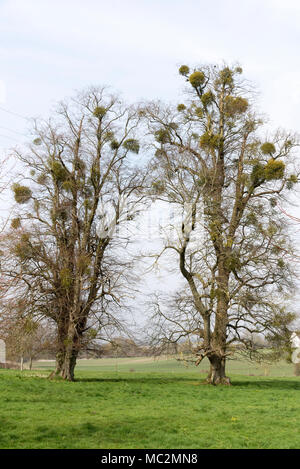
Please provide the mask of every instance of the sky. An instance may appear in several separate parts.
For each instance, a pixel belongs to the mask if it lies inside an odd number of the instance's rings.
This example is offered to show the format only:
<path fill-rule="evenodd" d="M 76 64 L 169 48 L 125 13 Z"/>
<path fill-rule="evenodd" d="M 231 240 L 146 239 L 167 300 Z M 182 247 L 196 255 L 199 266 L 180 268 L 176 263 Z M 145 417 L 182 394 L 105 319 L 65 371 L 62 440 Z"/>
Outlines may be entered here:
<path fill-rule="evenodd" d="M 245 76 L 254 83 L 259 91 L 258 102 L 259 109 L 269 117 L 269 124 L 273 127 L 281 127 L 298 132 L 300 128 L 300 3 L 296 0 L 147 0 L 19 0 L 0 0 L 0 159 L 4 158 L 12 145 L 26 141 L 29 137 L 29 118 L 38 116 L 47 117 L 56 102 L 89 85 L 109 85 L 129 102 L 157 99 L 178 103 L 183 90 L 183 81 L 177 71 L 181 64 L 193 65 L 204 63 L 239 63 L 243 68 Z M 295 206 L 293 214 L 300 216 L 300 208 Z"/>
<path fill-rule="evenodd" d="M 217 62 L 238 63 L 243 67 L 245 76 L 254 83 L 259 91 L 258 106 L 269 118 L 270 125 L 296 131 L 300 128 L 300 56 L 299 52 L 300 34 L 300 3 L 296 0 L 211 0 L 109 0 L 4 0 L 0 0 L 0 151 L 26 139 L 30 125 L 26 118 L 49 115 L 56 102 L 89 85 L 108 85 L 130 102 L 153 99 L 180 102 L 184 84 L 178 73 L 178 68 L 181 64 L 196 65 L 205 62 Z"/>
<path fill-rule="evenodd" d="M 269 126 L 273 128 L 282 127 L 296 132 L 300 131 L 300 2 L 292 0 L 159 0 L 53 0 L 0 0 L 0 159 L 4 158 L 11 146 L 29 139 L 30 117 L 48 117 L 56 102 L 90 85 L 109 85 L 113 91 L 119 92 L 127 102 L 158 99 L 177 103 L 181 101 L 184 82 L 177 72 L 181 64 L 196 65 L 204 62 L 219 63 L 238 63 L 243 67 L 244 75 L 256 85 L 258 92 L 258 107 L 269 119 Z M 300 215 L 300 208 L 294 207 L 293 215 Z"/>
<path fill-rule="evenodd" d="M 85 0 L 0 0 L 0 107 L 24 117 L 48 116 L 55 102 L 89 85 L 105 84 L 122 93 L 125 99 L 132 101 L 157 98 L 177 102 L 182 91 L 183 83 L 178 74 L 178 68 L 182 63 L 191 65 L 206 62 L 239 62 L 243 68 L 246 76 L 255 83 L 260 91 L 259 104 L 274 125 L 297 130 L 300 114 L 300 57 L 299 53 L 300 33 L 300 3 L 292 0 L 216 0 L 209 2 L 202 0 Z M 2 148 L 21 140 L 27 132 L 28 121 L 0 109 L 0 144 Z"/>

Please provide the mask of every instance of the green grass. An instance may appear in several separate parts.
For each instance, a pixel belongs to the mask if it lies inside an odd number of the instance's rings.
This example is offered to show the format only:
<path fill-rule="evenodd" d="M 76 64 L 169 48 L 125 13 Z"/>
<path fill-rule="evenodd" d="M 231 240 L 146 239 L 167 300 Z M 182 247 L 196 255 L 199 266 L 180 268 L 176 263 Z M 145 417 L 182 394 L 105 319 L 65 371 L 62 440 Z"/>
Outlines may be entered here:
<path fill-rule="evenodd" d="M 76 383 L 46 380 L 47 371 L 20 372 L 11 370 L 0 370 L 0 448 L 159 448 L 163 449 L 186 448 L 300 448 L 300 379 L 296 377 L 287 377 L 231 375 L 233 386 L 214 387 L 203 384 L 204 375 L 192 368 L 178 368 L 178 363 L 167 361 L 140 363 L 136 358 L 134 365 L 126 364 L 124 359 L 118 368 L 129 366 L 136 372 L 114 371 L 100 371 L 96 368 L 115 366 L 114 359 L 110 362 L 79 363 Z M 145 371 L 149 363 L 161 367 L 160 371 Z M 138 366 L 144 367 L 143 373 L 137 370 Z"/>
<path fill-rule="evenodd" d="M 164 357 L 155 358 L 149 357 L 130 357 L 126 358 L 114 358 L 79 360 L 75 371 L 90 371 L 101 372 L 108 371 L 113 372 L 117 371 L 132 372 L 144 372 L 191 373 L 195 373 L 195 367 L 191 365 L 187 365 L 172 358 Z M 251 363 L 247 361 L 235 359 L 227 361 L 227 370 L 228 374 L 254 376 L 294 377 L 294 365 L 290 364 L 285 361 L 278 362 L 271 365 L 260 365 L 256 363 Z M 46 362 L 40 361 L 34 363 L 34 369 L 52 370 L 54 366 L 54 361 Z M 204 359 L 198 368 L 198 372 L 208 373 L 209 367 L 208 359 Z"/>

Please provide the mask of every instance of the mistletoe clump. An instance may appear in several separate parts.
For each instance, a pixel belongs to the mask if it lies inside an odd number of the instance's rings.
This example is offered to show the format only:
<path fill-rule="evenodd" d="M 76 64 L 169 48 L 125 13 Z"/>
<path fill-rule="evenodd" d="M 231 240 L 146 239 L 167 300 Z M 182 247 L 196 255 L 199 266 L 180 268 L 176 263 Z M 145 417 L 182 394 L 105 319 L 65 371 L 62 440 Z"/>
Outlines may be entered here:
<path fill-rule="evenodd" d="M 195 114 L 198 118 L 202 119 L 204 115 L 204 112 L 202 107 L 196 107 L 195 110 Z"/>
<path fill-rule="evenodd" d="M 298 179 L 296 175 L 294 174 L 290 175 L 290 176 L 287 181 L 287 187 L 289 190 L 293 188 L 294 184 L 298 182 Z"/>
<path fill-rule="evenodd" d="M 261 150 L 263 154 L 273 154 L 275 151 L 275 147 L 273 143 L 269 142 L 265 142 L 265 143 L 261 145 Z"/>
<path fill-rule="evenodd" d="M 13 246 L 13 251 L 16 256 L 20 258 L 21 261 L 25 261 L 31 259 L 33 256 L 33 248 L 30 241 L 30 235 L 27 233 L 23 233 L 20 238 L 20 241 L 16 243 L 14 247 Z"/>
<path fill-rule="evenodd" d="M 18 216 L 17 218 L 12 219 L 11 223 L 11 227 L 14 229 L 17 229 L 21 227 L 21 220 Z"/>
<path fill-rule="evenodd" d="M 48 178 L 46 173 L 42 173 L 37 177 L 36 182 L 41 185 L 45 185 L 48 179 Z"/>
<path fill-rule="evenodd" d="M 185 110 L 186 108 L 187 107 L 183 104 L 178 104 L 177 109 L 180 113 L 181 112 Z"/>
<path fill-rule="evenodd" d="M 99 106 L 94 109 L 93 115 L 99 119 L 102 119 L 106 113 L 107 111 L 107 109 L 106 108 L 102 106 Z"/>
<path fill-rule="evenodd" d="M 120 143 L 116 140 L 115 139 L 111 141 L 110 146 L 112 150 L 116 150 L 120 147 Z"/>
<path fill-rule="evenodd" d="M 70 270 L 66 267 L 63 267 L 60 272 L 60 276 L 61 284 L 64 289 L 68 289 L 71 287 L 72 283 L 72 274 Z"/>
<path fill-rule="evenodd" d="M 200 147 L 203 149 L 217 149 L 220 143 L 220 139 L 219 135 L 215 134 L 212 134 L 208 132 L 205 132 L 200 138 Z"/>
<path fill-rule="evenodd" d="M 248 101 L 246 99 L 239 97 L 227 96 L 225 99 L 225 111 L 228 115 L 232 115 L 241 114 L 245 113 L 249 105 Z"/>
<path fill-rule="evenodd" d="M 68 176 L 68 172 L 66 169 L 59 161 L 53 160 L 50 164 L 50 169 L 51 171 L 53 176 L 57 183 L 60 183 L 65 182 Z"/>
<path fill-rule="evenodd" d="M 14 185 L 13 183 L 12 189 L 14 193 L 14 197 L 16 202 L 20 204 L 24 204 L 28 202 L 32 196 L 32 191 L 27 186 L 23 186 L 17 183 L 15 183 Z"/>
<path fill-rule="evenodd" d="M 62 183 L 62 187 L 65 191 L 70 193 L 74 187 L 74 183 L 70 180 L 67 180 Z"/>
<path fill-rule="evenodd" d="M 184 65 L 182 65 L 179 69 L 179 74 L 184 75 L 182 76 L 187 76 L 189 74 L 190 70 L 188 66 Z"/>
<path fill-rule="evenodd" d="M 292 174 L 291 176 L 290 174 L 289 181 L 293 183 L 297 183 L 298 181 L 298 179 L 296 175 L 294 174 Z"/>
<path fill-rule="evenodd" d="M 162 128 L 155 132 L 155 137 L 157 142 L 164 144 L 164 143 L 168 143 L 170 140 L 170 136 L 169 132 L 165 129 Z"/>
<path fill-rule="evenodd" d="M 282 179 L 284 175 L 285 165 L 283 161 L 279 160 L 274 160 L 273 158 L 268 161 L 266 165 L 260 163 L 254 164 L 251 175 L 251 179 L 254 186 L 259 186 L 262 182 L 266 181 Z"/>
<path fill-rule="evenodd" d="M 123 143 L 123 147 L 127 150 L 133 153 L 134 153 L 138 154 L 139 152 L 140 147 L 139 142 L 135 139 L 128 139 Z"/>
<path fill-rule="evenodd" d="M 212 104 L 213 100 L 214 100 L 214 96 L 212 92 L 211 91 L 207 91 L 209 92 L 203 94 L 201 97 L 202 104 L 206 107 Z"/>
<path fill-rule="evenodd" d="M 224 69 L 220 71 L 219 75 L 219 79 L 222 85 L 226 86 L 227 85 L 233 85 L 233 72 L 229 67 L 225 67 Z"/>
<path fill-rule="evenodd" d="M 262 183 L 265 179 L 264 165 L 260 163 L 258 163 L 254 165 L 251 173 L 251 180 L 254 187 L 255 187 Z"/>
<path fill-rule="evenodd" d="M 239 254 L 237 252 L 233 252 L 231 255 L 226 258 L 225 263 L 226 267 L 231 271 L 236 271 L 241 269 L 242 265 Z"/>
<path fill-rule="evenodd" d="M 194 88 L 197 88 L 204 84 L 205 79 L 205 76 L 203 72 L 197 71 L 196 71 L 189 76 L 189 80 L 191 84 Z"/>
<path fill-rule="evenodd" d="M 266 165 L 264 171 L 266 180 L 273 180 L 282 179 L 284 175 L 285 165 L 283 161 L 279 160 L 270 159 Z"/>

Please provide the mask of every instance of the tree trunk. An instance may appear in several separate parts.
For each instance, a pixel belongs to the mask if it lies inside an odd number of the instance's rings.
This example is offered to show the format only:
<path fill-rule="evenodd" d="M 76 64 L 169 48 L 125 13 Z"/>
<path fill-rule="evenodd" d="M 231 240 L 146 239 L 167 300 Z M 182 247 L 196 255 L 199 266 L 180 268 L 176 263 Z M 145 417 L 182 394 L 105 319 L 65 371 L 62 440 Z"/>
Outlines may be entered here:
<path fill-rule="evenodd" d="M 64 364 L 65 356 L 65 346 L 64 348 L 60 347 L 59 350 L 56 355 L 56 366 L 54 371 L 52 372 L 51 373 L 49 377 L 50 379 L 55 377 L 60 376 Z"/>
<path fill-rule="evenodd" d="M 57 337 L 57 344 L 56 363 L 55 370 L 50 374 L 49 379 L 54 378 L 61 375 L 64 364 L 66 352 L 67 327 L 67 321 L 62 321 L 58 324 Z"/>
<path fill-rule="evenodd" d="M 29 368 L 29 370 L 32 370 L 33 359 L 34 358 L 30 357 Z"/>
<path fill-rule="evenodd" d="M 300 376 L 300 363 L 296 363 L 298 364 L 295 364 L 294 371 L 294 375 L 296 376 Z"/>
<path fill-rule="evenodd" d="M 209 356 L 210 366 L 210 372 L 207 378 L 207 382 L 213 385 L 223 384 L 228 385 L 230 385 L 230 378 L 226 376 L 225 370 L 226 360 L 226 359 L 216 354 L 210 357 Z"/>
<path fill-rule="evenodd" d="M 62 368 L 60 372 L 60 376 L 64 379 L 70 381 L 74 381 L 74 371 L 78 354 L 78 351 L 76 347 L 72 346 L 69 350 L 67 350 Z"/>
<path fill-rule="evenodd" d="M 64 379 L 70 381 L 74 381 L 74 371 L 76 364 L 77 357 L 80 349 L 81 340 L 82 336 L 82 329 L 77 323 L 77 327 L 70 323 L 68 334 L 66 339 L 64 343 L 66 344 L 65 348 L 65 352 L 64 361 L 59 374 Z"/>

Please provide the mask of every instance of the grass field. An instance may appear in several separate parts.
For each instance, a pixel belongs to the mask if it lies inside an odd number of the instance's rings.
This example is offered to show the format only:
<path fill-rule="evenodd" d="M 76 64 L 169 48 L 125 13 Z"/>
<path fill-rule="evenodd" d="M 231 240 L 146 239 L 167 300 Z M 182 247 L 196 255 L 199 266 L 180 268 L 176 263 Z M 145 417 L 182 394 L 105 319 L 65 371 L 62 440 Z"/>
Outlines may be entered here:
<path fill-rule="evenodd" d="M 293 376 L 293 365 L 282 363 L 265 370 L 247 363 L 232 361 L 228 367 L 233 383 L 231 387 L 214 387 L 203 384 L 204 374 L 191 367 L 186 368 L 174 360 L 130 359 L 80 360 L 77 370 L 76 382 L 49 381 L 45 378 L 52 366 L 52 362 L 39 362 L 34 365 L 40 369 L 29 371 L 0 370 L 0 448 L 156 448 L 169 449 L 180 448 L 300 448 L 300 378 Z M 205 362 L 201 369 L 205 372 Z"/>
<path fill-rule="evenodd" d="M 130 357 L 126 358 L 119 358 L 78 360 L 76 371 L 113 371 L 118 372 L 122 371 L 129 372 L 165 372 L 172 373 L 174 372 L 195 373 L 195 367 L 172 358 L 164 357 L 155 358 L 149 357 L 139 357 L 133 358 Z M 228 375 L 232 374 L 261 376 L 294 377 L 294 365 L 290 364 L 285 361 L 278 362 L 271 365 L 261 365 L 242 360 L 229 360 L 227 364 Z M 54 361 L 40 361 L 34 363 L 34 369 L 52 370 L 54 366 Z M 209 367 L 208 359 L 204 359 L 198 368 L 198 372 L 208 373 Z"/>

